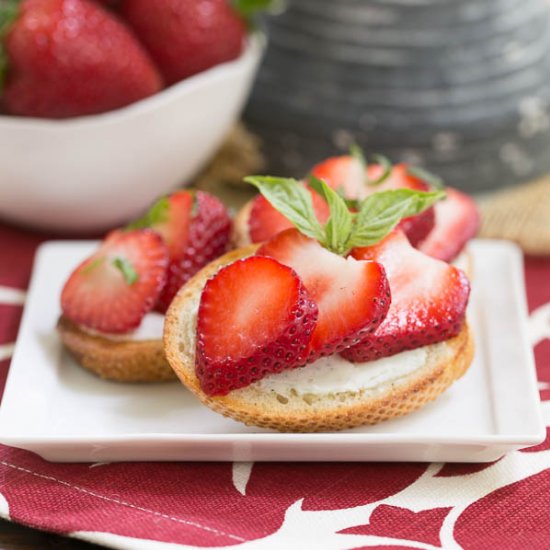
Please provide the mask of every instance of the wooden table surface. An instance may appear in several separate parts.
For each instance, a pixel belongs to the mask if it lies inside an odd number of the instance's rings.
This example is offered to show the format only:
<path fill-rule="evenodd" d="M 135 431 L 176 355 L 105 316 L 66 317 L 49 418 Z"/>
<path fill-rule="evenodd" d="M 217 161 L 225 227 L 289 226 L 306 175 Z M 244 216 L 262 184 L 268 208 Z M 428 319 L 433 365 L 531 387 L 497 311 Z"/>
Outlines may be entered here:
<path fill-rule="evenodd" d="M 97 550 L 101 547 L 73 539 L 42 532 L 11 523 L 0 519 L 0 550 L 86 550 Z"/>

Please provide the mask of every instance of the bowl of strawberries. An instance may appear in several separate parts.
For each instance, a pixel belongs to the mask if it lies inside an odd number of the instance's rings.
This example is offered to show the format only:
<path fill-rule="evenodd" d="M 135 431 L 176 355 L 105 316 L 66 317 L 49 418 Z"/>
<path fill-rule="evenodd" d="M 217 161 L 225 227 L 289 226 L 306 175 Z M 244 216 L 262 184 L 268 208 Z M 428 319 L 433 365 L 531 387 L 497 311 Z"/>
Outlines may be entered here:
<path fill-rule="evenodd" d="M 156 197 L 187 183 L 217 148 L 244 105 L 262 55 L 263 37 L 249 31 L 249 18 L 253 12 L 244 0 L 230 4 L 225 0 L 160 0 L 153 2 L 146 0 L 7 0 L 0 5 L 0 103 L 2 111 L 0 118 L 0 218 L 50 231 L 95 232 L 123 223 L 139 214 Z"/>

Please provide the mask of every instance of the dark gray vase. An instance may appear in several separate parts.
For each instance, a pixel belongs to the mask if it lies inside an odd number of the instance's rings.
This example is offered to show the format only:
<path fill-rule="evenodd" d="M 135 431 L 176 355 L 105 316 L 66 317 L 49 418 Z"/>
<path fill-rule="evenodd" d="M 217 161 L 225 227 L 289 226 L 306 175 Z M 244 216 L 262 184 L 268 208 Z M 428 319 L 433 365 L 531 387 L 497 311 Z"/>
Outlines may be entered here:
<path fill-rule="evenodd" d="M 344 150 L 355 140 L 369 153 L 380 152 L 395 160 L 406 160 L 422 164 L 444 177 L 447 183 L 471 191 L 484 190 L 523 181 L 550 170 L 550 4 L 545 0 L 424 0 L 418 3 L 405 0 L 291 0 L 287 12 L 269 21 L 269 47 L 245 116 L 249 125 L 263 137 L 272 173 L 301 176 L 317 161 Z"/>

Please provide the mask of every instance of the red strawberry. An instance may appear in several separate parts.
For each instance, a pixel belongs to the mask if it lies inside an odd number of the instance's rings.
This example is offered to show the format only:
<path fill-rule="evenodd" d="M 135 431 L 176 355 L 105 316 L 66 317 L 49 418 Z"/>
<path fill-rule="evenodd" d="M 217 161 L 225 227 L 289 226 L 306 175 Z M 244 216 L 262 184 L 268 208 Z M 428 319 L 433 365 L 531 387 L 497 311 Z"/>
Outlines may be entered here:
<path fill-rule="evenodd" d="M 179 191 L 159 200 L 142 219 L 132 225 L 139 227 L 150 227 L 161 235 L 167 244 L 170 255 L 166 284 L 158 300 L 157 309 L 164 313 L 180 287 L 205 265 L 225 252 L 229 243 L 231 228 L 231 220 L 227 210 L 220 200 L 210 194 L 200 191 Z"/>
<path fill-rule="evenodd" d="M 341 355 L 352 361 L 368 361 L 449 339 L 459 333 L 463 325 L 470 289 L 469 281 L 462 271 L 441 261 L 432 259 L 412 247 L 402 231 L 395 230 L 382 241 L 374 246 L 353 250 L 354 257 L 363 260 L 374 260 L 382 263 L 386 271 L 392 294 L 392 302 L 386 317 L 374 333 L 369 335 L 359 343 L 343 351 Z"/>
<path fill-rule="evenodd" d="M 325 249 L 318 242 L 303 235 L 293 228 L 279 234 L 260 248 L 258 254 L 272 257 L 296 271 L 319 309 L 319 317 L 311 341 L 309 351 L 309 362 L 323 355 L 330 355 L 358 341 L 377 327 L 384 318 L 390 303 L 390 292 L 384 270 L 379 263 L 367 261 L 357 261 L 353 258 L 344 258 Z"/>
<path fill-rule="evenodd" d="M 310 173 L 317 178 L 325 181 L 328 185 L 342 194 L 349 199 L 361 199 L 367 197 L 367 175 L 365 173 L 363 164 L 356 158 L 350 155 L 331 157 L 314 166 Z"/>
<path fill-rule="evenodd" d="M 162 88 L 161 78 L 145 50 L 126 26 L 103 7 L 87 0 L 22 0 L 19 5 L 14 1 L 13 22 L 9 25 L 4 44 L 8 67 L 2 100 L 5 109 L 9 114 L 51 118 L 61 118 L 93 114 L 119 108 L 158 92 Z"/>
<path fill-rule="evenodd" d="M 172 84 L 223 62 L 237 58 L 241 53 L 246 35 L 246 23 L 226 0 L 124 0 L 121 7 L 121 13 L 133 28 L 152 56 L 168 84 Z"/>
<path fill-rule="evenodd" d="M 421 191 L 430 191 L 429 184 L 409 173 L 407 165 L 399 164 L 392 167 L 391 172 L 387 178 L 378 185 L 367 185 L 367 179 L 373 181 L 382 176 L 384 168 L 380 165 L 369 164 L 366 175 L 360 162 L 352 156 L 332 157 L 312 168 L 312 174 L 316 177 L 323 180 L 334 189 L 341 190 L 347 199 L 362 199 L 371 194 L 380 191 L 402 188 L 408 188 Z M 419 215 L 403 219 L 399 225 L 415 247 L 427 236 L 434 226 L 434 209 L 430 208 Z"/>
<path fill-rule="evenodd" d="M 435 204 L 435 227 L 425 240 L 420 244 L 419 249 L 426 254 L 435 258 L 446 261 L 451 261 L 458 255 L 468 241 L 477 233 L 480 223 L 480 216 L 474 201 L 467 195 L 455 189 L 446 187 L 447 198 Z"/>
<path fill-rule="evenodd" d="M 147 229 L 129 231 L 114 230 L 106 237 L 98 251 L 76 268 L 64 286 L 61 297 L 62 314 L 77 324 L 103 333 L 124 333 L 138 327 L 144 315 L 154 307 L 164 283 L 168 257 L 168 250 L 159 235 Z"/>
<path fill-rule="evenodd" d="M 314 329 L 317 316 L 317 308 L 299 278 L 293 270 L 270 258 L 253 256 L 224 267 L 207 282 L 201 296 L 197 323 L 196 372 L 204 392 L 209 395 L 224 395 L 232 390 L 246 386 L 268 374 L 300 366 L 305 363 L 307 347 Z"/>
<path fill-rule="evenodd" d="M 282 214 L 278 211 L 260 194 L 253 199 L 248 222 L 250 240 L 254 243 L 266 241 L 285 229 L 292 228 L 293 224 Z M 311 191 L 313 207 L 318 220 L 322 223 L 326 222 L 329 216 L 329 209 L 327 203 L 316 193 Z"/>

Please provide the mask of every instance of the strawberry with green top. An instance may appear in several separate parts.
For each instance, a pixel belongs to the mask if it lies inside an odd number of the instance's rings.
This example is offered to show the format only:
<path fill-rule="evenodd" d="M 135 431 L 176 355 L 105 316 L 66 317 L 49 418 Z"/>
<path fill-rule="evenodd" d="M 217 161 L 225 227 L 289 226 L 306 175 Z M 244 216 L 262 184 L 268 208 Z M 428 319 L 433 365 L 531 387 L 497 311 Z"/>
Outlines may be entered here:
<path fill-rule="evenodd" d="M 122 0 L 120 8 L 121 14 L 132 27 L 155 61 L 169 85 L 219 64 L 239 57 L 243 49 L 248 31 L 248 22 L 255 12 L 270 7 L 270 0 L 183 0 Z"/>
<path fill-rule="evenodd" d="M 95 114 L 119 108 L 154 94 L 162 88 L 162 79 L 148 54 L 125 24 L 103 7 L 88 0 L 4 0 L 0 5 L 0 79 L 3 84 L 0 96 L 3 108 L 8 114 L 49 118 L 62 118 Z"/>
<path fill-rule="evenodd" d="M 77 325 L 103 333 L 126 333 L 138 327 L 146 313 L 152 310 L 164 286 L 168 261 L 168 250 L 160 236 L 148 228 L 130 231 L 113 231 L 105 239 L 98 250 L 93 255 L 78 266 L 68 279 L 62 291 L 61 304 L 63 314 Z"/>
<path fill-rule="evenodd" d="M 169 250 L 169 261 L 167 272 L 166 283 L 158 300 L 156 309 L 164 313 L 180 287 L 205 265 L 225 252 L 229 244 L 231 229 L 231 219 L 227 210 L 221 201 L 207 192 L 183 190 L 161 198 L 151 207 L 144 217 L 130 224 L 130 228 L 151 228 L 162 236 Z"/>

